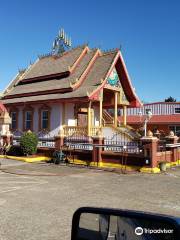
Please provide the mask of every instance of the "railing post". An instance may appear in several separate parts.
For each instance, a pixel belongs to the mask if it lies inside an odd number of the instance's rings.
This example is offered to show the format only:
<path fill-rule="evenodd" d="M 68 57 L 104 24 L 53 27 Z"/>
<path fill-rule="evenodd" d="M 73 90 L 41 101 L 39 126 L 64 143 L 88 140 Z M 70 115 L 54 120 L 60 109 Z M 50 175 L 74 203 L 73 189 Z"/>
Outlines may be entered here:
<path fill-rule="evenodd" d="M 99 145 L 103 145 L 104 143 L 104 137 L 100 136 L 94 136 L 93 138 L 92 136 L 93 142 L 93 147 L 92 158 L 93 162 L 97 164 L 97 166 L 100 166 L 98 167 L 102 166 L 102 156 L 101 156 L 103 148 L 102 146 L 97 146 Z"/>
<path fill-rule="evenodd" d="M 169 135 L 167 136 L 166 137 L 166 143 L 169 144 L 174 144 L 178 143 L 178 139 L 180 139 L 176 136 L 175 136 L 173 131 L 170 131 Z M 172 147 L 174 148 L 170 148 L 171 152 L 172 152 L 172 156 L 171 161 L 173 162 L 177 162 L 175 161 L 179 160 L 177 154 L 178 156 L 178 151 L 177 147 Z"/>
<path fill-rule="evenodd" d="M 102 127 L 102 123 L 103 113 L 103 88 L 100 93 L 100 97 L 99 108 L 99 126 Z"/>
<path fill-rule="evenodd" d="M 117 127 L 117 120 L 118 110 L 117 106 L 118 102 L 118 92 L 113 93 L 115 94 L 114 107 L 114 127 Z"/>
<path fill-rule="evenodd" d="M 127 106 L 124 105 L 123 108 L 123 125 L 126 126 L 127 124 Z"/>
<path fill-rule="evenodd" d="M 166 143 L 170 144 L 174 144 L 178 143 L 178 139 L 179 139 L 175 134 L 174 136 L 174 132 L 170 131 L 169 135 L 165 137 L 166 139 Z"/>
<path fill-rule="evenodd" d="M 62 136 L 55 136 L 55 148 L 56 150 L 60 150 L 64 144 L 64 137 Z"/>
<path fill-rule="evenodd" d="M 7 145 L 12 145 L 13 139 L 13 138 L 12 134 L 9 134 L 5 135 L 1 135 L 3 144 L 4 145 L 9 146 Z"/>
<path fill-rule="evenodd" d="M 64 143 L 64 130 L 65 129 L 61 128 L 59 134 L 60 135 L 55 136 L 55 149 L 58 150 L 59 150 L 63 147 Z"/>
<path fill-rule="evenodd" d="M 11 119 L 8 112 L 6 110 L 4 111 L 0 114 L 0 128 L 1 136 L 3 144 L 4 145 L 10 145 L 12 142 L 12 134 L 10 132 L 9 127 L 10 129 Z"/>
<path fill-rule="evenodd" d="M 150 160 L 150 162 L 149 167 L 143 167 L 141 170 L 141 172 L 148 172 L 155 173 L 160 172 L 160 169 L 158 167 L 157 154 L 157 150 L 158 138 L 153 136 L 151 132 L 148 132 L 147 136 L 141 138 L 141 142 L 143 147 L 145 160 Z"/>
<path fill-rule="evenodd" d="M 91 121 L 92 123 L 91 116 L 91 101 L 89 102 L 88 111 L 88 136 L 91 136 Z"/>

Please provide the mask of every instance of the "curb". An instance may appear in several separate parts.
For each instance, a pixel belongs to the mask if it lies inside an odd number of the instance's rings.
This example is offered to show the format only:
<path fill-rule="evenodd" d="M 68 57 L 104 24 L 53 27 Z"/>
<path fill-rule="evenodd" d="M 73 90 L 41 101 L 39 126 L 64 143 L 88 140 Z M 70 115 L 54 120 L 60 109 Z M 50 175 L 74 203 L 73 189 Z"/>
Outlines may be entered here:
<path fill-rule="evenodd" d="M 12 156 L 4 155 L 0 155 L 0 158 L 5 158 L 7 159 L 21 161 L 31 163 L 44 161 L 48 161 L 52 159 L 50 157 L 42 156 L 29 158 L 27 157 L 22 157 Z"/>

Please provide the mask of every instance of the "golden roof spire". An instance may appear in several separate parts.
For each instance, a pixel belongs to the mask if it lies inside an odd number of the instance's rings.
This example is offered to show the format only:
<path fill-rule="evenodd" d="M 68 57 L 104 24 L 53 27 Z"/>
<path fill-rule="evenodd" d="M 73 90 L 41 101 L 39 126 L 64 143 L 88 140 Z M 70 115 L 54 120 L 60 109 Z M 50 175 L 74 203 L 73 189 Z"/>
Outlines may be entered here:
<path fill-rule="evenodd" d="M 68 37 L 63 28 L 62 27 L 60 31 L 59 29 L 59 32 L 53 43 L 52 53 L 55 55 L 60 54 L 61 54 L 70 48 L 72 44 L 71 40 L 72 39 Z"/>

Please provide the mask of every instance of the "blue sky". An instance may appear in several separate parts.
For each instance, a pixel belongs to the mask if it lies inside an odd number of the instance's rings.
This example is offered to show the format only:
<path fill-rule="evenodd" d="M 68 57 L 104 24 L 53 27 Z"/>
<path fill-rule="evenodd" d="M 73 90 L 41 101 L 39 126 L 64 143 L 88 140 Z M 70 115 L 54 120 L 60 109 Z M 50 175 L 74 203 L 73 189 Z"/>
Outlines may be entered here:
<path fill-rule="evenodd" d="M 48 53 L 51 49 L 53 40 L 60 28 L 63 27 L 68 34 L 72 37 L 73 46 L 88 42 L 90 47 L 100 47 L 105 50 L 122 46 L 122 52 L 133 84 L 141 100 L 148 102 L 155 101 L 160 101 L 171 95 L 179 100 L 180 80 L 180 29 L 179 25 L 180 21 L 180 1 L 176 0 L 96 0 L 87 1 L 77 0 L 76 1 L 52 0 L 37 1 L 33 0 L 26 1 L 19 0 L 2 0 L 0 7 L 0 91 L 2 91 L 9 82 L 16 74 L 19 69 L 27 67 L 30 61 L 36 60 L 38 54 Z"/>

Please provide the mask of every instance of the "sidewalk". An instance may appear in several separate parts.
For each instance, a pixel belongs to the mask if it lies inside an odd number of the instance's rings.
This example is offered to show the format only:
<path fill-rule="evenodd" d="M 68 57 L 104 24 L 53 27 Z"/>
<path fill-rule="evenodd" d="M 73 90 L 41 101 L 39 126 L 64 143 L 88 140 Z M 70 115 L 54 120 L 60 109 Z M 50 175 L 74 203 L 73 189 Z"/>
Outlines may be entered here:
<path fill-rule="evenodd" d="M 12 166 L 19 166 L 27 164 L 27 163 L 15 160 L 13 160 L 5 158 L 0 158 L 0 164 L 2 169 L 2 167 L 6 167 L 9 166 L 7 167 Z"/>

